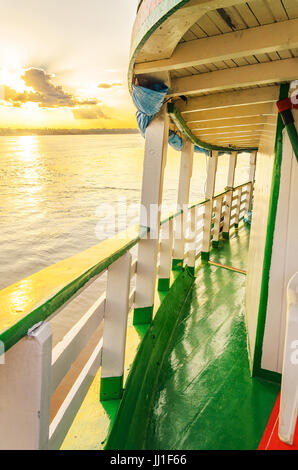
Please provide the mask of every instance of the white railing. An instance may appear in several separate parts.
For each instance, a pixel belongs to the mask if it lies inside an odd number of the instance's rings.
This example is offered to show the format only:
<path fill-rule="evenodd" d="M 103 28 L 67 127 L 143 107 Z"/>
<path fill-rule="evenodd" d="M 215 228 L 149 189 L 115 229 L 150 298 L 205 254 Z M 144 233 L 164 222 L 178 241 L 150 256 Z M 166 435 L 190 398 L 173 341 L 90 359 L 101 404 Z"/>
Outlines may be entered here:
<path fill-rule="evenodd" d="M 298 404 L 298 273 L 297 271 L 288 283 L 287 298 L 287 316 L 286 331 L 282 377 L 279 422 L 279 438 L 283 441 L 291 445 L 293 441 L 297 418 Z"/>
<path fill-rule="evenodd" d="M 189 191 L 192 174 L 194 146 L 190 140 L 186 139 L 182 148 L 177 201 L 178 212 L 161 223 L 159 209 L 162 204 L 163 184 L 169 133 L 169 118 L 165 105 L 150 123 L 146 130 L 140 217 L 140 230 L 134 227 L 123 236 L 117 236 L 31 276 L 0 293 L 0 354 L 5 345 L 5 364 L 0 364 L 0 449 L 55 449 L 59 448 L 100 366 L 101 370 L 100 400 L 120 398 L 123 390 L 123 376 L 128 312 L 134 307 L 133 324 L 148 323 L 152 322 L 157 279 L 159 290 L 168 290 L 173 280 L 172 269 L 182 269 L 185 264 L 194 272 L 196 259 L 201 255 L 202 261 L 208 262 L 211 244 L 216 247 L 221 236 L 228 239 L 231 226 L 237 228 L 240 220 L 251 205 L 256 157 L 256 151 L 251 154 L 249 181 L 234 188 L 234 178 L 238 155 L 234 150 L 230 156 L 226 191 L 214 196 L 216 175 L 219 152 L 212 150 L 207 158 L 207 176 L 204 201 L 189 207 Z M 60 342 L 53 345 L 52 325 L 62 322 L 64 307 L 70 314 L 71 302 L 82 294 L 88 296 L 90 284 L 96 286 L 97 278 L 106 273 L 105 293 L 91 306 L 86 307 L 77 323 L 66 331 Z M 132 259 L 132 248 L 138 246 L 137 259 Z"/>

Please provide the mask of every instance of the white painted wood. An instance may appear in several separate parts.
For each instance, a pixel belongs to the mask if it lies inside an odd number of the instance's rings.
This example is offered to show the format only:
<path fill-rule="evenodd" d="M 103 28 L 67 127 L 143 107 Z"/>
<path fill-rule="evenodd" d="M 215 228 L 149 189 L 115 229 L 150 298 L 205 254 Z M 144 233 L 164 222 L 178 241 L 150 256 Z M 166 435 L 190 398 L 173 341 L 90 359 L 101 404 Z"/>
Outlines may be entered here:
<path fill-rule="evenodd" d="M 213 241 L 217 241 L 219 240 L 220 230 L 221 221 L 222 211 L 223 200 L 223 196 L 218 198 L 217 198 L 215 202 L 215 213 L 214 224 L 213 237 Z"/>
<path fill-rule="evenodd" d="M 150 123 L 146 130 L 145 149 L 142 190 L 140 226 L 150 227 L 150 235 L 145 238 L 141 239 L 138 245 L 138 258 L 136 284 L 135 308 L 149 307 L 153 306 L 156 282 L 158 249 L 160 224 L 160 208 L 162 197 L 163 182 L 168 143 L 169 119 L 165 107 L 155 117 Z"/>
<path fill-rule="evenodd" d="M 282 377 L 281 390 L 281 395 L 279 419 L 279 429 L 278 433 L 281 440 L 291 445 L 293 441 L 297 418 L 298 406 L 298 271 L 289 281 L 287 293 L 288 300 L 287 311 L 286 334 L 284 352 Z"/>
<path fill-rule="evenodd" d="M 194 94 L 199 92 L 204 93 L 228 90 L 241 86 L 254 86 L 264 84 L 269 84 L 276 82 L 295 80 L 297 77 L 297 58 L 283 59 L 285 60 L 261 63 L 234 68 L 230 68 L 208 72 L 202 74 L 192 75 L 185 77 L 177 78 L 173 79 L 172 92 L 169 96 L 189 95 Z"/>
<path fill-rule="evenodd" d="M 248 213 L 251 209 L 252 201 L 253 189 L 253 185 L 255 178 L 256 164 L 257 152 L 252 152 L 250 156 L 250 163 L 249 180 L 251 183 L 248 187 L 247 191 L 248 191 L 247 201 L 246 208 L 246 213 Z"/>
<path fill-rule="evenodd" d="M 172 258 L 173 236 L 173 218 L 172 218 L 164 224 L 161 229 L 160 257 L 159 278 L 166 279 L 170 278 Z"/>
<path fill-rule="evenodd" d="M 241 203 L 242 187 L 241 187 L 236 190 L 237 192 L 236 206 L 235 215 L 235 224 L 238 224 L 239 222 L 240 207 Z"/>
<path fill-rule="evenodd" d="M 190 209 L 189 225 L 189 229 L 187 239 L 187 249 L 186 264 L 190 267 L 195 267 L 196 253 L 196 217 L 197 209 L 198 208 L 194 207 Z"/>
<path fill-rule="evenodd" d="M 233 192 L 232 187 L 233 189 L 234 184 L 235 174 L 237 162 L 237 152 L 232 152 L 230 155 L 229 159 L 229 163 L 227 183 L 227 187 L 232 189 L 226 194 L 225 200 L 224 219 L 223 232 L 228 233 L 230 228 L 231 209 L 233 198 Z"/>
<path fill-rule="evenodd" d="M 53 393 L 59 384 L 63 379 L 78 356 L 89 341 L 94 332 L 103 320 L 104 315 L 106 294 L 103 294 L 90 308 L 86 313 L 64 337 L 62 341 L 57 344 L 53 350 L 52 357 L 51 392 Z"/>
<path fill-rule="evenodd" d="M 47 449 L 48 445 L 49 429 L 50 389 L 52 342 L 52 332 L 49 323 L 41 323 L 30 329 L 27 337 L 25 337 L 5 353 L 5 364 L 0 365 L 0 450 L 30 450 Z"/>
<path fill-rule="evenodd" d="M 183 102 L 183 108 L 180 110 L 184 117 L 189 113 L 197 111 L 204 111 L 225 108 L 231 109 L 229 108 L 236 106 L 241 106 L 276 102 L 279 94 L 279 86 L 269 86 L 265 88 L 258 88 L 233 91 L 211 95 L 189 98 L 186 106 Z"/>
<path fill-rule="evenodd" d="M 50 425 L 49 432 L 49 446 L 50 450 L 55 450 L 59 449 L 87 393 L 89 388 L 93 381 L 101 364 L 103 339 L 101 339 L 95 348 L 72 388 L 69 392 Z"/>
<path fill-rule="evenodd" d="M 298 213 L 297 209 L 298 193 L 298 165 L 289 140 L 286 130 L 283 131 L 283 151 L 279 195 L 275 225 L 269 281 L 267 311 L 263 345 L 262 368 L 281 373 L 282 369 L 285 334 L 286 322 L 287 300 L 287 283 L 297 270 L 298 262 Z M 256 200 L 254 203 L 254 212 L 255 210 Z M 258 165 L 260 160 L 258 157 Z"/>
<path fill-rule="evenodd" d="M 134 259 L 132 262 L 131 266 L 130 275 L 131 279 L 136 273 L 137 267 L 137 259 Z"/>
<path fill-rule="evenodd" d="M 204 64 L 208 64 L 235 58 L 286 50 L 298 47 L 298 19 L 293 19 L 289 21 L 270 24 L 244 30 L 227 33 L 218 37 L 218 35 L 185 42 L 178 44 L 172 55 L 169 59 L 156 60 L 152 62 L 146 62 L 135 65 L 135 73 L 140 74 L 151 73 L 170 70 L 177 70 L 188 67 L 194 67 Z"/>
<path fill-rule="evenodd" d="M 212 151 L 208 157 L 207 170 L 207 177 L 205 194 L 205 198 L 210 200 L 205 203 L 204 224 L 203 231 L 202 252 L 210 252 L 210 239 L 212 218 L 213 200 L 215 185 L 218 157 L 218 151 Z"/>
<path fill-rule="evenodd" d="M 101 378 L 112 377 L 119 377 L 123 376 L 127 325 L 127 319 L 129 303 L 130 276 L 131 260 L 131 254 L 127 252 L 111 265 L 108 267 L 108 273 L 105 310 L 104 317 L 103 346 L 102 359 L 102 369 Z"/>
<path fill-rule="evenodd" d="M 174 259 L 184 259 L 185 232 L 187 225 L 186 216 L 188 209 L 189 197 L 190 183 L 192 174 L 194 145 L 187 139 L 181 152 L 181 156 L 179 180 L 177 204 L 177 211 L 183 211 L 175 219 L 174 241 L 173 256 Z"/>

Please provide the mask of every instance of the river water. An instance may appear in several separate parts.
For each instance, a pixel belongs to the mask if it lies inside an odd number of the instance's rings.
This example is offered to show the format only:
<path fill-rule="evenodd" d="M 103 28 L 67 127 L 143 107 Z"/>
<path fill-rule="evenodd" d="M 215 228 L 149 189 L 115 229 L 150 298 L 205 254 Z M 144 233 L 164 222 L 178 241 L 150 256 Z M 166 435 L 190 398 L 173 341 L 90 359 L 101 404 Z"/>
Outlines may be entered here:
<path fill-rule="evenodd" d="M 129 208 L 127 218 L 128 224 L 137 222 L 141 188 L 144 141 L 139 134 L 125 135 L 99 135 L 0 137 L 0 232 L 1 240 L 0 263 L 0 289 L 5 287 L 47 266 L 81 251 L 97 243 L 101 240 L 113 234 L 113 228 L 107 225 L 107 213 L 110 207 L 117 207 L 127 202 Z M 180 154 L 169 147 L 163 195 L 164 213 L 170 208 L 174 208 L 177 195 Z M 190 200 L 195 202 L 203 198 L 206 178 L 206 156 L 199 154 L 195 154 Z M 219 160 L 216 185 L 216 192 L 221 191 L 226 184 L 228 165 L 228 156 L 221 156 Z M 248 155 L 239 156 L 235 185 L 247 180 L 248 170 Z"/>

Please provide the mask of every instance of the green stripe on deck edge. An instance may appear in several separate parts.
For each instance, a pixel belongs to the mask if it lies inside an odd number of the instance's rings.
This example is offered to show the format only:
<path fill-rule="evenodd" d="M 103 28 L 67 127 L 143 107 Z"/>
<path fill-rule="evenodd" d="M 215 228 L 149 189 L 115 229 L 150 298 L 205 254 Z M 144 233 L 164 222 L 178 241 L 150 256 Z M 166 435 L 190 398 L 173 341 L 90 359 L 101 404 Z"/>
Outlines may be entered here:
<path fill-rule="evenodd" d="M 122 397 L 123 391 L 123 375 L 119 377 L 111 377 L 101 378 L 100 393 L 100 401 L 113 400 L 119 399 Z"/>
<path fill-rule="evenodd" d="M 182 270 L 183 268 L 183 261 L 185 260 L 181 259 L 173 259 L 172 262 L 172 270 Z"/>
<path fill-rule="evenodd" d="M 209 260 L 210 253 L 208 252 L 203 252 L 202 250 L 201 255 L 201 259 L 202 263 L 207 263 Z"/>
<path fill-rule="evenodd" d="M 152 322 L 153 314 L 153 306 L 149 306 L 151 307 L 147 307 L 135 308 L 134 311 L 133 325 L 149 324 Z"/>
<path fill-rule="evenodd" d="M 161 291 L 168 291 L 170 287 L 170 279 L 168 278 L 159 278 L 158 283 L 158 290 Z"/>
<path fill-rule="evenodd" d="M 153 322 L 148 329 L 139 349 L 126 382 L 124 394 L 114 423 L 109 435 L 105 449 L 110 450 L 140 449 L 144 448 L 148 418 L 151 410 L 152 401 L 158 382 L 159 375 L 174 331 L 183 312 L 183 307 L 189 298 L 189 294 L 194 282 L 194 278 L 187 267 L 178 275 L 157 312 Z"/>

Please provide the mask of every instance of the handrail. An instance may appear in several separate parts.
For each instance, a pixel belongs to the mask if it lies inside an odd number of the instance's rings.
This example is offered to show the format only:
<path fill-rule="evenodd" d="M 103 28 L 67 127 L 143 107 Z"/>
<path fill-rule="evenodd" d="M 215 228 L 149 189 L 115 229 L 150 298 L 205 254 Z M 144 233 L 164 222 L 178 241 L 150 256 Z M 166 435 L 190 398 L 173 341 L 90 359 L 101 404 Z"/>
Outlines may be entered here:
<path fill-rule="evenodd" d="M 147 230 L 146 228 L 140 229 L 135 226 L 129 228 L 125 237 L 123 232 L 92 247 L 80 253 L 48 267 L 0 291 L 0 340 L 4 344 L 5 352 L 9 349 L 27 334 L 29 328 L 40 322 L 45 320 L 69 299 L 92 278 L 105 270 L 119 258 L 137 244 Z M 183 210 L 171 214 L 159 223 L 163 225 L 172 219 L 176 218 Z M 204 199 L 188 207 L 189 210 L 207 203 L 210 199 Z M 238 189 L 241 185 L 214 195 L 213 200 L 223 196 L 231 190 Z M 246 182 L 242 186 L 250 183 Z"/>
<path fill-rule="evenodd" d="M 4 289 L 0 293 L 0 340 L 4 345 L 6 351 L 19 341 L 23 337 L 27 335 L 28 329 L 47 318 L 61 306 L 92 278 L 101 273 L 119 258 L 137 244 L 144 232 L 138 230 L 138 225 L 129 229 L 130 234 L 119 234 L 96 245 L 80 253 L 48 267 Z"/>

